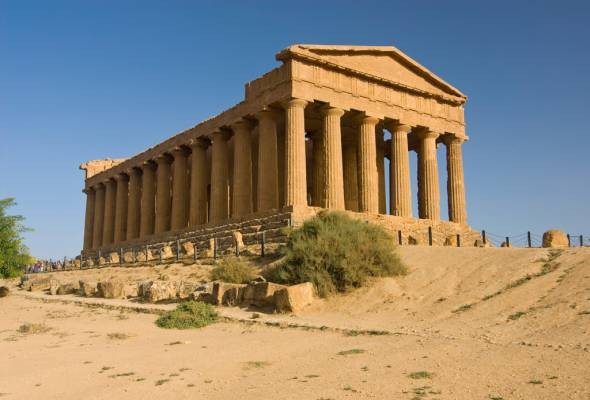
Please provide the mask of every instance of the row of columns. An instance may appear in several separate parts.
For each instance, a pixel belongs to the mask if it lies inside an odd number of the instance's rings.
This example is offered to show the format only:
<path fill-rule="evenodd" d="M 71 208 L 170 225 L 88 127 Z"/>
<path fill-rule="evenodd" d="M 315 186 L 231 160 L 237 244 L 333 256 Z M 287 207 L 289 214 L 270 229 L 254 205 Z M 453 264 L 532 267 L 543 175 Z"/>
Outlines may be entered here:
<path fill-rule="evenodd" d="M 219 130 L 209 135 L 209 140 L 196 139 L 189 144 L 170 151 L 86 190 L 87 196 L 84 242 L 84 249 L 95 249 L 125 241 L 211 222 L 220 222 L 232 216 L 243 216 L 258 211 L 279 208 L 279 144 L 277 140 L 277 111 L 265 108 L 255 115 L 258 123 L 257 204 L 253 204 L 252 147 L 252 121 L 240 120 L 231 125 L 231 130 Z M 325 104 L 320 109 L 322 117 L 322 130 L 313 134 L 311 205 L 332 209 L 347 209 L 371 213 L 385 213 L 384 152 L 383 134 L 377 131 L 378 119 L 367 115 L 359 115 L 353 141 L 343 141 L 341 119 L 345 111 Z M 285 115 L 284 170 L 283 205 L 307 205 L 305 114 L 306 100 L 292 99 L 283 103 Z M 400 123 L 392 123 L 387 127 L 392 134 L 390 154 L 390 184 L 391 214 L 404 217 L 412 217 L 408 139 L 411 127 Z M 415 132 L 418 144 L 419 218 L 440 219 L 440 214 L 436 145 L 437 133 L 422 129 Z M 449 217 L 452 222 L 466 223 L 461 145 L 462 139 L 446 135 L 442 139 L 447 146 Z M 233 132 L 233 168 L 231 172 L 228 140 Z M 211 169 L 208 168 L 207 149 L 211 142 Z M 230 204 L 230 175 L 232 183 Z M 188 163 L 189 153 L 191 157 L 190 169 Z"/>

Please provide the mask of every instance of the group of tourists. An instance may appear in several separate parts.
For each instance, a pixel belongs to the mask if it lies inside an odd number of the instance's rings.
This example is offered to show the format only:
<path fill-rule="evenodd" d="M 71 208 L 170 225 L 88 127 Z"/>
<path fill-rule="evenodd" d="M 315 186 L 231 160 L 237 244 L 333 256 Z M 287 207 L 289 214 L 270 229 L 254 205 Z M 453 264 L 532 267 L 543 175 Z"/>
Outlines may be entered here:
<path fill-rule="evenodd" d="M 25 273 L 31 273 L 48 272 L 66 270 L 64 269 L 69 268 L 70 263 L 64 263 L 64 260 L 53 261 L 51 260 L 38 260 L 33 264 L 29 265 L 25 267 Z"/>

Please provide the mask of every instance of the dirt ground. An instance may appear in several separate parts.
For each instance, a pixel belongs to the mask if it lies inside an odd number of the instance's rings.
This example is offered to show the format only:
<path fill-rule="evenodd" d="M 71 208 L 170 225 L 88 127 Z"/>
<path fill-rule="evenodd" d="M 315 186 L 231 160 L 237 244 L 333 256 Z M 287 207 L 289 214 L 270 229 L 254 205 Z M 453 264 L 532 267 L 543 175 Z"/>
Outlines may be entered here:
<path fill-rule="evenodd" d="M 264 315 L 248 323 L 238 321 L 220 322 L 198 330 L 164 330 L 154 324 L 157 315 L 67 303 L 78 299 L 74 296 L 52 296 L 16 292 L 0 300 L 0 397 L 8 399 L 226 399 L 230 398 L 317 399 L 590 399 L 590 248 L 570 249 L 558 252 L 536 249 L 429 248 L 416 246 L 399 248 L 411 271 L 406 277 L 376 280 L 370 287 L 317 302 L 299 316 Z M 236 308 L 219 308 L 223 315 L 249 320 L 252 312 Z M 183 272 L 205 276 L 205 267 L 183 267 Z M 39 324 L 34 332 L 18 332 L 24 323 Z M 81 299 L 88 303 L 107 304 L 108 300 Z M 125 300 L 109 301 L 113 304 L 136 306 Z M 114 268 L 95 273 L 118 275 Z M 265 326 L 265 322 L 284 322 L 279 326 Z M 289 323 L 309 328 L 287 327 Z"/>

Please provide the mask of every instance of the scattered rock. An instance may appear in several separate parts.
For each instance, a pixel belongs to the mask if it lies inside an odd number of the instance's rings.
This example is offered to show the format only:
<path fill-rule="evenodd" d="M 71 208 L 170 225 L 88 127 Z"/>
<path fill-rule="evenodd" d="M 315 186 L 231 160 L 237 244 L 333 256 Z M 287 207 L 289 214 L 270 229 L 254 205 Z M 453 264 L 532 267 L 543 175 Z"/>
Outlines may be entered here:
<path fill-rule="evenodd" d="M 134 253 L 130 251 L 129 252 L 125 252 L 123 255 L 123 259 L 124 263 L 132 263 L 135 261 L 134 258 Z"/>
<path fill-rule="evenodd" d="M 120 258 L 118 253 L 116 252 L 111 252 L 109 256 L 109 262 L 112 264 L 119 264 L 120 262 Z"/>
<path fill-rule="evenodd" d="M 80 288 L 78 293 L 82 296 L 87 297 L 92 297 L 96 295 L 97 293 L 97 287 L 98 283 L 96 281 L 92 281 L 80 280 L 79 283 Z"/>
<path fill-rule="evenodd" d="M 241 232 L 239 231 L 233 231 L 232 234 L 234 242 L 234 246 L 235 245 L 239 246 L 240 249 L 244 249 L 245 248 L 243 240 L 243 236 Z"/>
<path fill-rule="evenodd" d="M 24 289 L 30 291 L 39 291 L 46 290 L 50 288 L 50 279 L 48 278 L 37 278 L 35 279 L 30 279 L 25 282 L 23 286 Z"/>
<path fill-rule="evenodd" d="M 286 288 L 286 286 L 273 283 L 269 282 L 254 282 L 249 284 L 248 284 L 244 291 L 244 295 L 243 302 L 249 305 L 253 305 L 259 307 L 274 306 L 274 293 L 278 290 Z"/>
<path fill-rule="evenodd" d="M 128 282 L 127 284 L 126 282 L 123 292 L 123 296 L 126 298 L 134 298 L 139 296 L 139 284 L 136 282 Z"/>
<path fill-rule="evenodd" d="M 98 265 L 101 266 L 105 265 L 106 263 L 106 261 L 104 257 L 99 257 L 98 261 Z"/>
<path fill-rule="evenodd" d="M 492 247 L 491 243 L 488 241 L 487 240 L 485 244 L 483 241 L 484 240 L 477 239 L 476 241 L 475 239 L 474 246 L 477 247 L 486 247 L 484 248 Z"/>
<path fill-rule="evenodd" d="M 304 308 L 312 303 L 314 299 L 314 289 L 313 284 L 309 282 L 307 282 L 300 284 L 291 286 L 278 290 L 274 292 L 274 298 L 275 308 L 277 312 L 292 312 L 296 313 L 302 311 Z"/>
<path fill-rule="evenodd" d="M 512 247 L 510 243 L 505 241 L 502 242 L 500 247 L 504 248 L 508 248 Z"/>
<path fill-rule="evenodd" d="M 190 242 L 186 241 L 188 242 L 183 242 L 181 246 L 182 246 L 183 251 L 186 256 L 193 256 L 194 254 L 194 246 L 192 242 Z"/>
<path fill-rule="evenodd" d="M 7 297 L 10 293 L 10 291 L 8 287 L 4 286 L 0 286 L 0 298 L 5 297 Z"/>
<path fill-rule="evenodd" d="M 213 286 L 211 297 L 211 302 L 216 305 L 224 305 L 231 306 L 240 304 L 242 302 L 246 285 L 244 284 L 237 284 L 221 282 L 215 282 Z"/>
<path fill-rule="evenodd" d="M 141 251 L 137 253 L 137 261 L 140 262 L 144 262 L 155 259 L 154 258 L 152 252 L 148 248 L 147 252 L 145 249 L 142 249 Z M 147 253 L 147 258 L 146 256 Z"/>
<path fill-rule="evenodd" d="M 51 295 L 56 295 L 60 285 L 59 281 L 54 279 L 51 279 L 49 285 L 49 291 Z"/>
<path fill-rule="evenodd" d="M 448 246 L 457 247 L 457 236 L 455 235 L 450 235 L 446 237 L 444 244 L 444 246 Z"/>
<path fill-rule="evenodd" d="M 70 283 L 60 284 L 57 290 L 57 294 L 60 295 L 64 295 L 71 294 L 75 293 L 77 289 L 76 288 L 74 284 Z"/>
<path fill-rule="evenodd" d="M 547 248 L 564 247 L 568 247 L 568 239 L 566 233 L 560 230 L 554 229 L 546 231 L 543 235 L 542 242 L 542 247 Z"/>
<path fill-rule="evenodd" d="M 145 281 L 138 284 L 138 296 L 142 298 L 146 298 L 150 288 L 152 286 L 153 282 L 154 281 Z"/>
<path fill-rule="evenodd" d="M 181 281 L 178 287 L 178 290 L 177 297 L 181 299 L 187 299 L 191 298 L 192 293 L 195 291 L 195 284 L 191 282 L 185 281 Z"/>
<path fill-rule="evenodd" d="M 420 243 L 419 239 L 415 237 L 410 235 L 409 237 L 408 235 L 408 244 L 413 245 L 419 245 Z"/>
<path fill-rule="evenodd" d="M 172 249 L 168 244 L 161 249 L 161 255 L 162 259 L 166 259 L 173 258 L 174 256 Z"/>

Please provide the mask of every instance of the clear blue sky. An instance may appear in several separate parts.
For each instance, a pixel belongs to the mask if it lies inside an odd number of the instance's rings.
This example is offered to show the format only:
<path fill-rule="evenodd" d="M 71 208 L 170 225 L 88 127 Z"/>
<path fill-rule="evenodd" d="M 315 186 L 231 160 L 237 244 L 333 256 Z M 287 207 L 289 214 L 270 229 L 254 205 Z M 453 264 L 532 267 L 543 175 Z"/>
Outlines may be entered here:
<path fill-rule="evenodd" d="M 590 21 L 589 1 L 398 1 L 296 1 L 292 2 L 262 1 L 48 1 L 0 1 L 0 197 L 16 197 L 19 204 L 13 211 L 24 215 L 33 232 L 26 235 L 26 243 L 37 257 L 74 256 L 81 248 L 84 215 L 83 174 L 77 166 L 88 159 L 127 157 L 241 101 L 244 83 L 275 67 L 274 53 L 293 43 L 394 45 L 467 94 L 466 123 L 471 140 L 463 146 L 469 219 L 473 228 L 509 235 L 558 227 L 573 233 L 590 234 Z M 445 172 L 441 162 L 441 188 L 444 195 Z M 438 156 L 444 163 L 444 149 L 441 145 Z M 446 218 L 446 195 L 441 208 Z"/>

